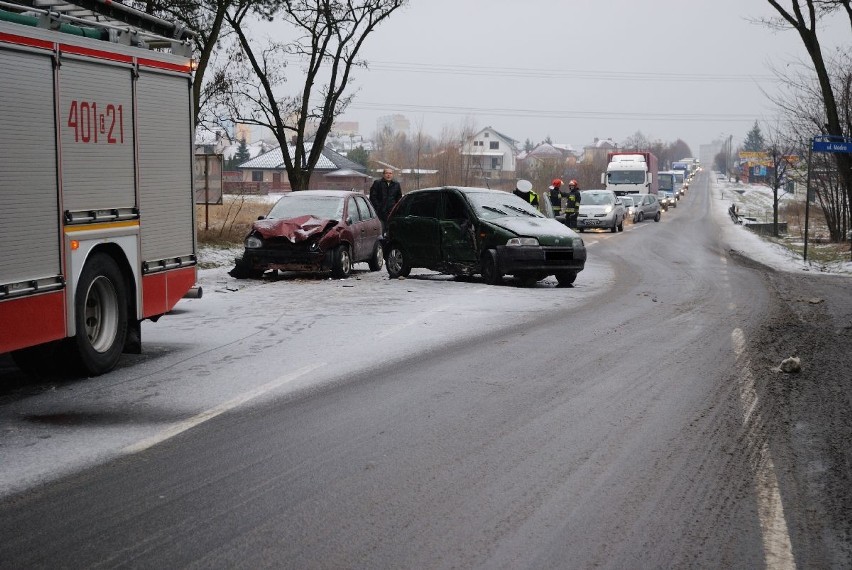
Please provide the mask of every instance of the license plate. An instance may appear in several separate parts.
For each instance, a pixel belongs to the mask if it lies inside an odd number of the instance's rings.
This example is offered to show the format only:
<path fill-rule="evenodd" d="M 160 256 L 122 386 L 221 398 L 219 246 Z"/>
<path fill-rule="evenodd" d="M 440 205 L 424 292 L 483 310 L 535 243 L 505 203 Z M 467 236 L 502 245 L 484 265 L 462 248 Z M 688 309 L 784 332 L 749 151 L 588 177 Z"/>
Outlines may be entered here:
<path fill-rule="evenodd" d="M 599 225 L 600 221 L 595 219 L 587 219 L 589 220 L 585 220 L 585 224 L 588 225 Z"/>

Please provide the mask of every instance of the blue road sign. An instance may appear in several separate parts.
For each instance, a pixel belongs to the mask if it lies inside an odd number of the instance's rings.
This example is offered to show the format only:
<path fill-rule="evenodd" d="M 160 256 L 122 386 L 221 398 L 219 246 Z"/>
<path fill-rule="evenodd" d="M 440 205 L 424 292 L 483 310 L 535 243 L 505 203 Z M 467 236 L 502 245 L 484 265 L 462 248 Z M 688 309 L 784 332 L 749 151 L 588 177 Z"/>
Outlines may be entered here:
<path fill-rule="evenodd" d="M 817 152 L 840 153 L 852 153 L 852 139 L 846 137 L 816 136 L 812 142 L 812 151 Z"/>

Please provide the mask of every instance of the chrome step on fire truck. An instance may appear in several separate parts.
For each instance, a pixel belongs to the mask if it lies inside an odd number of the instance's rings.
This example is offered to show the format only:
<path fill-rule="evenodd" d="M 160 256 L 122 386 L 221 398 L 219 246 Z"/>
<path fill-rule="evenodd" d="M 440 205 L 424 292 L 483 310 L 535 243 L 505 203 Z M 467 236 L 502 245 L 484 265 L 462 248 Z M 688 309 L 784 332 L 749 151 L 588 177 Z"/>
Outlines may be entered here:
<path fill-rule="evenodd" d="M 191 91 L 192 72 L 190 36 L 174 25 L 108 0 L 67 3 L 54 0 L 37 0 L 26 2 L 0 2 L 0 353 L 10 353 L 22 368 L 37 372 L 49 365 L 63 373 L 95 375 L 114 369 L 122 352 L 141 352 L 141 321 L 166 315 L 183 296 L 201 296 L 196 284 L 196 241 L 193 196 L 193 121 Z"/>

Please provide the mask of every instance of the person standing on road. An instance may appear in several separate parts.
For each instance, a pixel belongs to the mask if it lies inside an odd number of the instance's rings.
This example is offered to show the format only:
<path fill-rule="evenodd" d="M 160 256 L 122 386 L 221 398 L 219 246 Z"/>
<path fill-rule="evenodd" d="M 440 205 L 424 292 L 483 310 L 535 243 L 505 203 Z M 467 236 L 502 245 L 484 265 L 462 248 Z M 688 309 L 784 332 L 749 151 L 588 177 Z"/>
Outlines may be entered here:
<path fill-rule="evenodd" d="M 563 181 L 557 178 L 553 180 L 549 189 L 549 196 L 550 202 L 554 216 L 559 216 L 562 212 L 562 200 L 563 194 L 562 189 Z"/>
<path fill-rule="evenodd" d="M 566 224 L 569 228 L 576 229 L 580 203 L 581 201 L 581 196 L 578 182 L 575 180 L 571 180 L 568 185 L 569 191 L 567 197 L 565 210 L 566 218 Z"/>
<path fill-rule="evenodd" d="M 388 215 L 392 209 L 402 196 L 401 185 L 393 179 L 393 170 L 389 168 L 384 168 L 382 178 L 374 181 L 370 189 L 369 198 L 381 221 L 383 234 L 386 232 Z"/>
<path fill-rule="evenodd" d="M 539 204 L 538 195 L 532 189 L 532 184 L 530 181 L 521 179 L 517 181 L 516 188 L 513 193 L 531 205 L 537 208 Z"/>

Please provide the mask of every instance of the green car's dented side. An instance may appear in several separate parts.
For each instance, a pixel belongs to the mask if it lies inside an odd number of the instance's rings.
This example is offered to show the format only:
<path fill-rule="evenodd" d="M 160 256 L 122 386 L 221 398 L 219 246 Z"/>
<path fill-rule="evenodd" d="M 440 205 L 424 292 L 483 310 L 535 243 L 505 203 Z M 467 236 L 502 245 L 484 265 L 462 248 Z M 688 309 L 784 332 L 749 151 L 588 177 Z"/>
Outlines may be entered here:
<path fill-rule="evenodd" d="M 408 275 L 412 268 L 418 267 L 455 275 L 481 275 L 486 282 L 498 284 L 504 275 L 512 275 L 529 285 L 554 274 L 561 285 L 571 284 L 585 265 L 586 249 L 580 236 L 560 222 L 543 214 L 511 193 L 481 188 L 459 187 L 442 187 L 418 190 L 407 193 L 389 216 L 385 245 L 388 273 L 393 278 Z"/>

